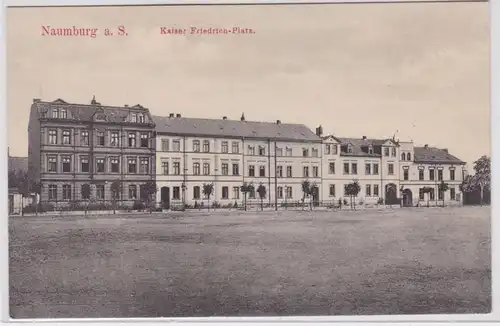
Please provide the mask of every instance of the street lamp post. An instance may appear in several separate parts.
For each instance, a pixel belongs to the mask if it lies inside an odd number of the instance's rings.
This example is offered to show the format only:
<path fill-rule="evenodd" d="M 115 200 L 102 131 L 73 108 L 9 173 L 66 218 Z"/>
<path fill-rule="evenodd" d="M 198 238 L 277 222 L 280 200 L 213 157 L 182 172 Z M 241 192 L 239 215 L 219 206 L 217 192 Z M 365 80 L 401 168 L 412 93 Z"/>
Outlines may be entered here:
<path fill-rule="evenodd" d="M 186 186 L 185 182 L 182 182 L 181 188 L 182 190 L 182 196 L 183 210 L 185 210 L 185 204 L 186 206 L 185 200 L 185 196 Z"/>

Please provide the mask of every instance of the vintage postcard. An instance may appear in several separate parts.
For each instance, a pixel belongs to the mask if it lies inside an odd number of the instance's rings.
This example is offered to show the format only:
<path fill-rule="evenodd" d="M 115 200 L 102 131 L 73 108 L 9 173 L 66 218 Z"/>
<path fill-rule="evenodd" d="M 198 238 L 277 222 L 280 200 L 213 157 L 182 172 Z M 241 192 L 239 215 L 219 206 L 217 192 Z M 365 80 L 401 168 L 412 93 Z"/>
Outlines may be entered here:
<path fill-rule="evenodd" d="M 491 268 L 490 31 L 488 2 L 435 3 L 194 5 L 46 7 L 11 7 L 6 10 L 9 242 L 9 306 L 12 319 L 180 317 L 247 317 L 489 314 L 492 309 Z"/>

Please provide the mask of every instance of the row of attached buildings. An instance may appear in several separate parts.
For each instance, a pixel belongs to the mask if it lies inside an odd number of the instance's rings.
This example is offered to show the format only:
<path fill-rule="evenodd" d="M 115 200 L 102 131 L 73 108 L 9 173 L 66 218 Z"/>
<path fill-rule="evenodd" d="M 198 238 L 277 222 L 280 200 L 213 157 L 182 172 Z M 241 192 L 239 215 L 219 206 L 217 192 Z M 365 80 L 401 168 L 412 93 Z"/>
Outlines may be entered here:
<path fill-rule="evenodd" d="M 465 175 L 465 163 L 444 149 L 427 146 L 417 147 L 411 142 L 400 142 L 393 139 L 347 138 L 324 134 L 321 126 L 314 131 L 301 124 L 295 124 L 246 121 L 243 115 L 239 120 L 219 119 L 185 118 L 178 114 L 163 116 L 152 116 L 149 110 L 140 105 L 119 107 L 102 105 L 94 99 L 88 104 L 72 104 L 60 99 L 50 102 L 35 99 L 32 104 L 29 125 L 29 156 L 28 171 L 31 180 L 42 184 L 41 202 L 61 205 L 82 200 L 81 189 L 84 184 L 91 184 L 92 199 L 99 201 L 111 201 L 111 182 L 119 180 L 122 186 L 121 202 L 129 205 L 140 198 L 140 186 L 149 181 L 155 181 L 158 187 L 157 202 L 167 206 L 176 203 L 194 204 L 204 201 L 203 184 L 213 183 L 215 189 L 210 199 L 222 205 L 242 201 L 241 185 L 246 182 L 267 187 L 265 203 L 276 204 L 298 201 L 303 198 L 302 181 L 307 180 L 316 185 L 312 200 L 320 202 L 336 201 L 346 198 L 345 185 L 357 180 L 362 188 L 356 200 L 366 203 L 376 203 L 381 199 L 402 198 L 405 205 L 411 206 L 436 201 L 459 205 L 461 198 L 459 187 Z M 442 180 L 449 185 L 449 190 L 441 194 L 438 185 Z M 433 188 L 429 195 L 423 193 L 424 188 Z M 254 193 L 249 193 L 249 200 L 259 196 Z"/>

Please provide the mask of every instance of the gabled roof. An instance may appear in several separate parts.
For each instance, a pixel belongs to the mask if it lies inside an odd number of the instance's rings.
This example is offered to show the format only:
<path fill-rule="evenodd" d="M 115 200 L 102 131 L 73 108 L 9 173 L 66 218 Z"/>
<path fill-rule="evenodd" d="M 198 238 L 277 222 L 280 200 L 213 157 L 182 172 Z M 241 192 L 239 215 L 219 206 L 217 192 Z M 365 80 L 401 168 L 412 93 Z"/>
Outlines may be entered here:
<path fill-rule="evenodd" d="M 353 149 L 352 153 L 348 153 L 341 149 L 341 155 L 352 156 L 362 156 L 379 157 L 382 152 L 375 150 L 390 140 L 392 143 L 392 139 L 381 139 L 359 138 L 352 138 L 340 137 L 336 139 L 338 139 L 342 145 L 346 145 L 351 144 Z M 368 151 L 368 149 L 371 145 L 374 149 L 374 151 L 371 155 Z"/>
<path fill-rule="evenodd" d="M 172 134 L 194 136 L 241 138 L 257 138 L 287 141 L 304 141 L 321 142 L 321 138 L 303 124 L 291 124 L 235 120 L 171 117 L 153 116 L 156 126 L 156 132 L 159 134 Z"/>
<path fill-rule="evenodd" d="M 447 164 L 465 164 L 465 162 L 454 156 L 448 153 L 447 149 L 441 149 L 434 147 L 423 146 L 425 147 L 414 147 L 414 159 L 415 163 L 435 163 L 440 164 L 438 163 Z"/>
<path fill-rule="evenodd" d="M 66 109 L 67 113 L 67 120 L 86 121 L 93 121 L 94 115 L 98 112 L 102 112 L 107 118 L 107 122 L 118 123 L 123 123 L 131 112 L 141 112 L 149 115 L 149 110 L 137 105 L 133 107 L 121 107 L 100 105 L 95 99 L 91 102 L 95 104 L 79 104 L 69 103 L 61 99 L 57 99 L 57 100 L 50 102 L 35 100 L 32 105 L 36 107 L 39 117 L 44 117 L 50 109 Z M 51 118 L 47 114 L 46 118 Z"/>
<path fill-rule="evenodd" d="M 322 136 L 321 138 L 322 140 L 326 140 L 330 138 L 332 138 L 339 143 L 341 143 L 341 140 L 336 137 L 333 135 L 325 135 L 327 136 Z"/>

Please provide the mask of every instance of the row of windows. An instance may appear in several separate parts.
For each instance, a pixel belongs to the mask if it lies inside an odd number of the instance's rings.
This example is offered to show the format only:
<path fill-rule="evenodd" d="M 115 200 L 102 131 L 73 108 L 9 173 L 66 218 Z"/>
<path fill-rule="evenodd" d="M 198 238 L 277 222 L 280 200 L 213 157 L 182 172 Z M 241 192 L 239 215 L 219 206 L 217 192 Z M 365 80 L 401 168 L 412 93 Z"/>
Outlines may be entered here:
<path fill-rule="evenodd" d="M 433 169 L 429 169 L 428 174 L 429 180 L 434 181 L 435 179 L 435 170 Z M 419 180 L 421 181 L 425 180 L 425 172 L 422 168 L 419 171 Z M 455 170 L 450 168 L 449 172 L 450 177 L 449 180 L 454 181 L 455 179 Z M 437 180 L 442 182 L 443 178 L 443 170 L 437 170 L 438 174 L 437 175 Z M 409 174 L 408 170 L 404 170 L 403 172 L 404 180 L 409 180 Z"/>
<path fill-rule="evenodd" d="M 65 119 L 68 117 L 68 113 L 66 109 L 53 109 L 52 108 L 50 117 L 52 118 L 56 118 Z M 141 113 L 137 114 L 138 113 L 131 113 L 130 116 L 130 122 L 135 123 L 139 122 L 140 123 L 145 123 L 146 119 L 145 118 L 145 114 Z"/>
<path fill-rule="evenodd" d="M 74 199 L 73 189 L 71 185 L 62 185 L 62 197 L 58 199 L 58 186 L 52 184 L 48 186 L 48 199 L 52 201 L 61 200 L 70 200 Z M 99 184 L 95 186 L 95 195 L 93 194 L 91 188 L 90 198 L 94 198 L 98 200 L 105 200 L 105 186 Z M 138 199 L 139 187 L 136 185 L 128 185 L 128 199 L 130 200 L 134 200 Z M 84 198 L 84 186 L 82 185 L 80 189 L 80 198 Z M 125 197 L 126 193 L 125 192 L 119 196 L 123 199 L 127 199 Z"/>
<path fill-rule="evenodd" d="M 379 196 L 379 185 L 375 184 L 376 185 L 372 185 L 368 184 L 369 185 L 365 185 L 365 196 L 369 197 L 372 196 L 376 197 Z M 330 184 L 332 185 L 329 185 L 329 196 L 332 197 L 336 197 L 336 188 L 334 184 Z M 348 196 L 347 191 L 346 184 L 344 187 L 344 196 Z"/>
<path fill-rule="evenodd" d="M 420 188 L 419 191 L 419 199 L 422 200 L 428 199 L 432 201 L 433 200 L 435 200 L 435 190 L 433 187 L 430 191 L 430 193 L 428 193 L 428 198 L 425 198 L 425 193 L 423 188 Z M 456 198 L 456 189 L 452 187 L 449 190 L 450 194 L 450 198 L 451 200 L 455 200 Z M 438 190 L 438 200 L 443 200 L 444 198 L 444 192 Z"/>
<path fill-rule="evenodd" d="M 231 198 L 230 195 L 230 188 L 227 186 L 223 186 L 221 189 L 221 199 L 232 199 L 236 200 L 240 198 L 241 187 L 237 186 L 233 186 L 231 189 Z M 277 198 L 282 199 L 285 193 L 286 198 L 292 198 L 292 187 L 288 186 L 284 187 L 280 186 L 277 189 Z M 181 200 L 181 187 L 175 186 L 174 185 L 173 189 L 172 200 Z M 193 186 L 193 200 L 200 200 L 202 192 L 200 186 Z M 249 199 L 256 199 L 256 189 L 252 189 L 247 195 Z M 202 198 L 206 199 L 209 197 L 205 194 Z M 266 195 L 262 198 L 267 198 L 267 190 Z"/>
<path fill-rule="evenodd" d="M 91 168 L 89 158 L 85 156 L 80 157 L 80 171 L 73 171 L 72 157 L 63 155 L 61 158 L 61 168 L 59 172 L 58 165 L 57 156 L 47 156 L 47 172 L 57 173 L 56 172 L 70 173 L 74 172 L 89 173 Z M 106 160 L 106 158 L 95 158 L 94 163 L 94 173 L 120 173 L 120 157 L 111 157 Z M 133 174 L 139 173 L 142 174 L 150 174 L 150 157 L 144 157 L 138 158 L 136 157 L 127 157 L 127 168 L 126 173 Z M 107 160 L 109 164 L 105 164 Z"/>
<path fill-rule="evenodd" d="M 95 146 L 106 146 L 106 138 L 108 138 L 108 146 L 117 147 L 121 146 L 120 136 L 118 131 L 111 131 L 109 136 L 107 137 L 104 131 L 97 131 L 95 134 Z M 150 133 L 146 132 L 140 133 L 138 140 L 137 137 L 137 133 L 133 132 L 127 133 L 126 144 L 129 147 L 139 147 L 146 148 L 150 147 Z M 65 145 L 71 145 L 74 141 L 71 130 L 66 129 L 61 132 L 60 144 Z M 53 145 L 58 145 L 58 129 L 48 129 L 48 144 Z M 80 146 L 89 146 L 90 142 L 90 133 L 86 130 L 80 131 Z"/>
<path fill-rule="evenodd" d="M 344 163 L 343 166 L 343 174 L 346 175 L 346 174 L 357 175 L 358 173 L 358 164 L 356 163 Z M 379 164 L 377 163 L 365 163 L 365 175 L 378 175 L 379 173 Z M 330 162 L 329 165 L 329 174 L 335 174 L 335 162 Z M 393 175 L 394 173 L 394 164 L 389 162 L 388 167 L 388 175 Z"/>

